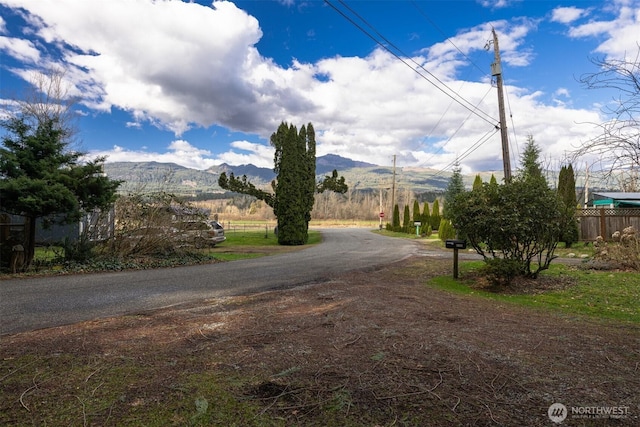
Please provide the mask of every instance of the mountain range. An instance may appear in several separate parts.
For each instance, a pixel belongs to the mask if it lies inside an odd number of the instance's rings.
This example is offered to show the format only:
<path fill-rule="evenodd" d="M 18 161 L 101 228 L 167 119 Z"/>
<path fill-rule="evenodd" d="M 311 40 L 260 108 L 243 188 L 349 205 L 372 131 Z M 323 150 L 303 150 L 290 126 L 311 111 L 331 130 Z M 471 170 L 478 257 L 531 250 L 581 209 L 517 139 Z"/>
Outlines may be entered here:
<path fill-rule="evenodd" d="M 109 178 L 123 181 L 119 191 L 123 193 L 164 191 L 187 196 L 195 196 L 202 194 L 226 192 L 217 184 L 221 172 L 232 173 L 236 176 L 246 175 L 248 180 L 258 188 L 269 188 L 271 182 L 276 176 L 273 169 L 258 167 L 252 164 L 233 166 L 226 164 L 217 165 L 205 170 L 198 170 L 184 167 L 174 163 L 144 162 L 116 162 L 104 164 L 104 170 Z M 318 181 L 335 169 L 343 176 L 350 190 L 369 191 L 376 191 L 382 188 L 391 188 L 395 180 L 395 188 L 399 190 L 410 190 L 418 194 L 426 192 L 442 192 L 447 188 L 451 173 L 428 168 L 396 168 L 394 177 L 394 168 L 390 166 L 382 166 L 353 160 L 336 155 L 330 154 L 316 158 L 316 170 Z M 463 177 L 466 184 L 471 185 L 476 175 Z M 480 174 L 486 182 L 490 177 L 491 172 Z M 496 179 L 501 177 L 496 173 Z"/>

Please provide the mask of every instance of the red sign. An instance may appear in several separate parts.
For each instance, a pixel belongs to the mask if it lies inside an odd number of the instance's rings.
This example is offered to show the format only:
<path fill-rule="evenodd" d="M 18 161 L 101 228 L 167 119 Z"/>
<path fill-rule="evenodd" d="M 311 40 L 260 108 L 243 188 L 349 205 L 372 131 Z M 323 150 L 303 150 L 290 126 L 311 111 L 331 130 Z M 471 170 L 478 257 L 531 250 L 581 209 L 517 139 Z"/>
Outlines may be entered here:
<path fill-rule="evenodd" d="M 384 214 L 385 216 L 384 212 L 380 212 L 379 216 L 381 217 L 379 218 L 384 218 Z"/>

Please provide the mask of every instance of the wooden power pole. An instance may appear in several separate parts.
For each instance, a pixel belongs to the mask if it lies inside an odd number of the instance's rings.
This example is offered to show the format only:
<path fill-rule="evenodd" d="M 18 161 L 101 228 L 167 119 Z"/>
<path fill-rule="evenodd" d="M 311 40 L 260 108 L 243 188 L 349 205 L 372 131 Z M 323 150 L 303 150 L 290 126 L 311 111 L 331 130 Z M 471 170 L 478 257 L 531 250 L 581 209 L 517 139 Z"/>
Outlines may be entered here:
<path fill-rule="evenodd" d="M 393 171 L 392 190 L 392 197 L 391 199 L 392 203 L 391 208 L 391 212 L 393 212 L 395 208 L 395 186 L 396 166 L 396 155 L 393 155 Z"/>
<path fill-rule="evenodd" d="M 492 29 L 495 62 L 491 64 L 491 68 L 492 76 L 496 77 L 498 96 L 499 115 L 502 147 L 502 151 L 505 182 L 509 182 L 511 178 L 511 172 L 508 137 L 503 91 L 503 83 L 501 65 L 500 54 L 497 35 L 495 29 Z"/>

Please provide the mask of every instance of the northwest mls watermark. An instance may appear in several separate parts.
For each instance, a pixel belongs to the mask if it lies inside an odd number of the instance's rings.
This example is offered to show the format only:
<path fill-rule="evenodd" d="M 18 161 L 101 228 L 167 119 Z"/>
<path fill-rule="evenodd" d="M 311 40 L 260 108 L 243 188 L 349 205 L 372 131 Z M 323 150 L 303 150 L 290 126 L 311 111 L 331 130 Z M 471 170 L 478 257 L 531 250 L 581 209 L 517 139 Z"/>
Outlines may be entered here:
<path fill-rule="evenodd" d="M 548 409 L 547 413 L 550 420 L 555 423 L 560 424 L 568 418 L 575 419 L 623 419 L 629 416 L 629 406 L 574 406 L 568 407 L 561 403 L 553 403 Z"/>

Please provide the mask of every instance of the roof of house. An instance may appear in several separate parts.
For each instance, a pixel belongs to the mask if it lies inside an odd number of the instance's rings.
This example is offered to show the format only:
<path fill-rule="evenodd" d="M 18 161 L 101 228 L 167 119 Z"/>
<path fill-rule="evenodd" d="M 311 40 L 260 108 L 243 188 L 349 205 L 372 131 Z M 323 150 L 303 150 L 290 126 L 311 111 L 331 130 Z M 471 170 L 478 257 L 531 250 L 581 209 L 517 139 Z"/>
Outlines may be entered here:
<path fill-rule="evenodd" d="M 592 201 L 594 205 L 612 204 L 616 206 L 625 206 L 629 207 L 636 206 L 640 206 L 640 192 L 594 192 L 592 196 Z"/>
<path fill-rule="evenodd" d="M 607 199 L 624 200 L 640 200 L 640 192 L 593 192 L 594 199 L 596 195 Z"/>

